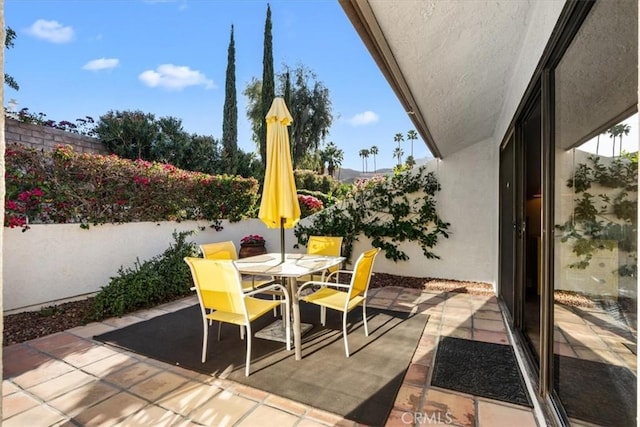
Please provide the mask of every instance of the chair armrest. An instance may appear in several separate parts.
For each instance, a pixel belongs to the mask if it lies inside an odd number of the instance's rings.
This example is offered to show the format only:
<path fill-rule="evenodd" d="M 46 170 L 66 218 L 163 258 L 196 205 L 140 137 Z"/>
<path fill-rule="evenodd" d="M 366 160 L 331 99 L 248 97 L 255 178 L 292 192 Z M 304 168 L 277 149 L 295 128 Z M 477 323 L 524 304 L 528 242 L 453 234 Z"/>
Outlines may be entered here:
<path fill-rule="evenodd" d="M 351 286 L 345 284 L 335 283 L 323 281 L 309 281 L 304 283 L 298 288 L 297 294 L 299 297 L 301 292 L 305 287 L 312 286 L 321 286 L 325 287 L 328 286 L 348 289 Z"/>
<path fill-rule="evenodd" d="M 252 296 L 257 294 L 266 293 L 273 290 L 278 290 L 278 292 L 282 292 L 285 297 L 285 298 L 288 302 L 289 296 L 289 294 L 285 287 L 280 284 L 270 284 L 272 285 L 267 285 L 256 289 L 252 291 L 246 292 L 245 291 L 244 296 Z"/>

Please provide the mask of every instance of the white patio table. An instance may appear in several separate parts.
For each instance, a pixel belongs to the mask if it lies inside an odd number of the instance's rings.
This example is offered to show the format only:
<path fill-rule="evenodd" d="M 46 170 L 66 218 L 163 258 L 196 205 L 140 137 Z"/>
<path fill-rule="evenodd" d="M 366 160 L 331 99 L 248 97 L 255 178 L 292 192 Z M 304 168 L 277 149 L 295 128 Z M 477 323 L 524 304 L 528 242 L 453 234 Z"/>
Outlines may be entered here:
<path fill-rule="evenodd" d="M 299 301 L 297 294 L 297 278 L 308 275 L 322 272 L 329 268 L 341 264 L 346 258 L 338 256 L 327 256 L 311 254 L 285 254 L 284 262 L 282 262 L 282 253 L 270 253 L 266 254 L 243 258 L 236 260 L 235 264 L 241 274 L 263 276 L 273 276 L 287 279 L 288 287 L 292 304 L 294 345 L 295 351 L 295 360 L 301 360 L 301 331 Z"/>

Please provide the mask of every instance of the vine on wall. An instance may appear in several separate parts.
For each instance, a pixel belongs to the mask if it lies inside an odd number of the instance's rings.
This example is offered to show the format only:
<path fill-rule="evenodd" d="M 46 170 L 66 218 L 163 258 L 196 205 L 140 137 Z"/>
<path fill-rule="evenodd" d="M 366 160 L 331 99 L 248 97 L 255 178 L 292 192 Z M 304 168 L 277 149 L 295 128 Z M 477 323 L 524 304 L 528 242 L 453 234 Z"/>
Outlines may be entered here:
<path fill-rule="evenodd" d="M 569 265 L 570 268 L 583 269 L 587 268 L 596 250 L 613 249 L 617 246 L 619 250 L 629 253 L 628 262 L 619 268 L 618 274 L 624 276 L 637 277 L 637 202 L 638 180 L 638 153 L 624 155 L 613 160 L 608 166 L 603 164 L 599 156 L 589 156 L 586 163 L 577 164 L 573 177 L 567 181 L 567 186 L 574 189 L 575 196 L 575 206 L 572 217 L 565 224 L 555 226 L 562 232 L 561 242 L 571 242 L 572 250 L 579 260 Z M 598 184 L 604 188 L 605 192 L 594 194 L 593 184 Z"/>
<path fill-rule="evenodd" d="M 416 242 L 421 246 L 424 256 L 431 259 L 440 257 L 432 251 L 441 237 L 448 238 L 448 228 L 450 224 L 442 220 L 436 212 L 436 193 L 441 189 L 434 172 L 426 172 L 426 167 L 421 167 L 411 172 L 399 173 L 387 178 L 377 177 L 367 181 L 356 182 L 354 191 L 342 202 L 330 209 L 326 209 L 313 216 L 310 225 L 297 225 L 294 231 L 299 244 L 306 245 L 310 235 L 343 236 L 343 256 L 350 260 L 354 241 L 362 234 L 371 240 L 373 246 L 381 248 L 385 253 L 386 258 L 396 261 L 409 259 L 408 255 L 399 248 L 399 243 L 406 241 Z"/>

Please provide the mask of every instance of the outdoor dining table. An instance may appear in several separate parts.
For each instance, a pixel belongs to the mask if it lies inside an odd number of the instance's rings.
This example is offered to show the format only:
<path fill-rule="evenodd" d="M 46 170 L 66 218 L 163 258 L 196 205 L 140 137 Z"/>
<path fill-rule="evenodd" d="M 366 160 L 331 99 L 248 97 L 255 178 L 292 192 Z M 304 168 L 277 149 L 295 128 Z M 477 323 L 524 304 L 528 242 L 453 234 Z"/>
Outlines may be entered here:
<path fill-rule="evenodd" d="M 341 264 L 346 258 L 338 256 L 328 256 L 312 254 L 285 254 L 283 262 L 281 253 L 268 253 L 239 259 L 234 262 L 241 274 L 263 276 L 272 276 L 286 279 L 291 298 L 293 322 L 293 329 L 295 356 L 296 361 L 301 359 L 301 327 L 299 302 L 297 294 L 297 278 L 322 272 L 330 268 Z"/>

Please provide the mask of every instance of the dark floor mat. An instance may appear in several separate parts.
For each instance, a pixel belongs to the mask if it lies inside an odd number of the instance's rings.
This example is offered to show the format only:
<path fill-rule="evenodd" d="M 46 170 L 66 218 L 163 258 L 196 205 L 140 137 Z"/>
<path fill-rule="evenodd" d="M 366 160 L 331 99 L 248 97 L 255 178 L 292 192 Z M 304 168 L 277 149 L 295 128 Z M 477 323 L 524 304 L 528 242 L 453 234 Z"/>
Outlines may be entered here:
<path fill-rule="evenodd" d="M 558 393 L 563 406 L 569 417 L 604 426 L 615 426 L 619 427 L 636 426 L 637 396 L 637 378 L 628 368 L 581 359 L 556 355 L 554 361 L 556 366 L 555 371 L 556 392 Z"/>
<path fill-rule="evenodd" d="M 363 424 L 375 426 L 385 424 L 404 376 L 429 316 L 423 314 L 411 315 L 383 310 L 367 309 L 370 336 L 365 337 L 362 324 L 362 311 L 359 307 L 349 314 L 350 327 L 348 337 L 351 354 L 350 358 L 345 357 L 340 314 L 331 310 L 327 310 L 327 327 L 319 325 L 319 309 L 309 304 L 301 304 L 301 319 L 315 326 L 305 335 L 302 350 L 303 360 L 295 361 L 293 351 L 287 352 L 283 343 L 256 338 L 252 339 L 251 376 L 244 376 L 245 342 L 240 339 L 238 326 L 223 325 L 221 342 L 216 340 L 217 325 L 211 328 L 207 362 L 201 364 L 202 322 L 199 307 L 195 306 L 145 321 L 97 336 L 96 339 L 159 360 L 210 375 L 227 378 L 277 395 L 340 415 Z M 254 332 L 275 319 L 268 315 L 251 324 Z"/>
<path fill-rule="evenodd" d="M 450 389 L 469 394 L 532 407 L 525 385 L 524 380 L 519 370 L 513 349 L 510 346 L 450 337 L 444 337 L 439 341 L 431 384 L 435 386 Z"/>

